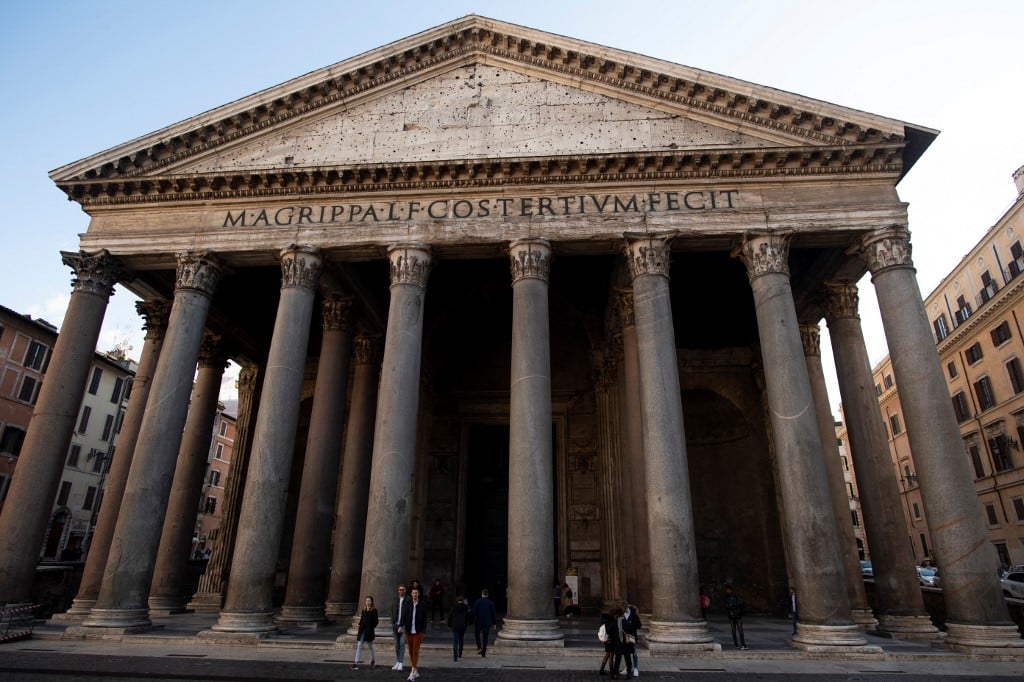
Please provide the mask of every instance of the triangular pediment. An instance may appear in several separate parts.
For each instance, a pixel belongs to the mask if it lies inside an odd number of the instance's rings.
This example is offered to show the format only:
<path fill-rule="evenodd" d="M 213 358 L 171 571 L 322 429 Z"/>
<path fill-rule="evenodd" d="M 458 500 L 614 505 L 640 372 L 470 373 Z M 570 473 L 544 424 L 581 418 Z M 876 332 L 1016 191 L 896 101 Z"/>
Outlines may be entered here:
<path fill-rule="evenodd" d="M 275 129 L 250 141 L 226 146 L 197 160 L 168 169 L 175 173 L 220 173 L 273 168 L 299 168 L 396 163 L 411 160 L 428 163 L 446 160 L 629 153 L 691 149 L 776 147 L 779 141 L 687 117 L 684 113 L 647 106 L 503 67 L 472 62 L 352 106 L 337 107 L 312 118 Z"/>
<path fill-rule="evenodd" d="M 202 195 L 223 188 L 364 182 L 369 179 L 477 175 L 508 176 L 511 162 L 529 172 L 672 168 L 679 172 L 716 173 L 720 168 L 836 168 L 851 162 L 902 175 L 937 134 L 933 130 L 680 65 L 477 16 L 465 17 L 289 81 L 53 171 L 50 177 L 76 201 L 117 201 Z"/>

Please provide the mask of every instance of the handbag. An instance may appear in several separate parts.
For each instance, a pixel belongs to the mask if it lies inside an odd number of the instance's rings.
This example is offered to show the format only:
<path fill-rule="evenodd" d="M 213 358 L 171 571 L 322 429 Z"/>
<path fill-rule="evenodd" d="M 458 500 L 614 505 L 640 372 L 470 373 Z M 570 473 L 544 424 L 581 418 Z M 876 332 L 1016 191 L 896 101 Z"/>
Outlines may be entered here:
<path fill-rule="evenodd" d="M 603 642 L 607 642 L 609 638 L 607 632 L 605 624 L 602 624 L 598 631 L 598 637 L 599 641 Z"/>

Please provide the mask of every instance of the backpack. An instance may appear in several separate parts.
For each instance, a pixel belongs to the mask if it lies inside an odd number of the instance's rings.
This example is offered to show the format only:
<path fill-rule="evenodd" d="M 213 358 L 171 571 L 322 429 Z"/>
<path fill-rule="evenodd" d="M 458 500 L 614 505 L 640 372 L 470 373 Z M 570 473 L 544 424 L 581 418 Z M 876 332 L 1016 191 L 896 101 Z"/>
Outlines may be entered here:
<path fill-rule="evenodd" d="M 609 636 L 608 638 L 607 630 L 605 624 L 602 624 L 598 631 L 598 637 L 599 641 L 604 642 L 608 642 Z"/>

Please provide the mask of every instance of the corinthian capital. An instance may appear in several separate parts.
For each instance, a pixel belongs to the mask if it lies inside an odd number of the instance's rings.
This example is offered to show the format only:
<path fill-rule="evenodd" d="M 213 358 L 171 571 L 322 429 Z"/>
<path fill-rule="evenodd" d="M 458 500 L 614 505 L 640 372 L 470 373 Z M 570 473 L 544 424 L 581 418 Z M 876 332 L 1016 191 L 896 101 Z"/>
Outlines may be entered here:
<path fill-rule="evenodd" d="M 322 260 L 319 250 L 311 247 L 293 245 L 283 250 L 280 255 L 281 263 L 282 281 L 281 285 L 282 289 L 289 287 L 300 287 L 315 291 L 318 284 L 322 267 Z"/>
<path fill-rule="evenodd" d="M 631 290 L 625 289 L 614 289 L 613 306 L 623 328 L 634 327 L 635 323 L 633 294 Z"/>
<path fill-rule="evenodd" d="M 867 234 L 861 240 L 858 246 L 854 249 L 866 264 L 873 275 L 887 268 L 900 266 L 913 267 L 909 230 L 902 226 L 894 226 Z"/>
<path fill-rule="evenodd" d="M 820 333 L 819 324 L 800 324 L 799 330 L 803 347 L 804 355 L 809 357 L 820 356 Z"/>
<path fill-rule="evenodd" d="M 431 256 L 429 246 L 422 244 L 405 244 L 392 246 L 388 250 L 391 275 L 391 285 L 404 284 L 412 284 L 425 289 L 431 265 Z"/>
<path fill-rule="evenodd" d="M 539 279 L 547 283 L 550 270 L 552 250 L 548 241 L 540 239 L 527 238 L 514 241 L 510 244 L 509 250 L 513 283 L 526 278 Z"/>
<path fill-rule="evenodd" d="M 161 339 L 165 333 L 171 309 L 171 303 L 163 299 L 155 298 L 136 303 L 136 311 L 145 321 L 143 327 L 146 332 L 145 339 Z"/>
<path fill-rule="evenodd" d="M 96 294 L 107 299 L 113 294 L 113 287 L 117 280 L 124 275 L 124 271 L 120 263 L 106 249 L 93 253 L 83 251 L 75 252 L 61 252 L 62 262 L 74 270 L 74 277 L 72 281 L 72 287 L 74 291 Z"/>
<path fill-rule="evenodd" d="M 789 275 L 788 262 L 790 234 L 772 232 L 760 234 L 746 234 L 740 243 L 732 252 L 733 257 L 741 259 L 747 270 L 748 278 L 752 280 L 759 276 L 772 273 Z"/>
<path fill-rule="evenodd" d="M 222 336 L 204 329 L 198 357 L 198 365 L 201 367 L 226 367 L 227 358 L 223 352 Z"/>
<path fill-rule="evenodd" d="M 826 320 L 830 322 L 839 319 L 860 319 L 858 314 L 859 296 L 856 284 L 848 282 L 826 282 L 824 303 Z"/>
<path fill-rule="evenodd" d="M 212 296 L 219 282 L 222 272 L 222 267 L 217 258 L 207 251 L 188 251 L 178 255 L 177 260 L 176 283 L 176 291 L 183 289 L 195 290 L 208 296 Z"/>
<path fill-rule="evenodd" d="M 670 270 L 670 246 L 667 238 L 657 237 L 627 237 L 625 255 L 633 280 L 642 275 L 655 275 L 662 276 L 668 279 Z"/>
<path fill-rule="evenodd" d="M 351 329 L 353 315 L 354 299 L 348 295 L 331 294 L 325 297 L 322 306 L 323 330 L 338 330 L 347 331 Z"/>
<path fill-rule="evenodd" d="M 381 346 L 381 340 L 380 335 L 363 333 L 357 336 L 354 342 L 354 353 L 356 364 L 363 365 L 368 365 L 380 363 Z"/>

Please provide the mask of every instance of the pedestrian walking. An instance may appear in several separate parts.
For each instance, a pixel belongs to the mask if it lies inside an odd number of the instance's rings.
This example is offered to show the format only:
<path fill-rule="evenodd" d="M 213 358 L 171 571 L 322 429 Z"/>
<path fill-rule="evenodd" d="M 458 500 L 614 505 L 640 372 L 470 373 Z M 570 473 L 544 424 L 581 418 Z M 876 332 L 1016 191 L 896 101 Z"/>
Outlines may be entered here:
<path fill-rule="evenodd" d="M 402 671 L 404 666 L 404 659 L 406 640 L 406 633 L 403 623 L 406 619 L 406 613 L 409 609 L 410 604 L 410 600 L 406 593 L 406 589 L 405 585 L 399 585 L 397 589 L 397 598 L 392 609 L 392 626 L 395 643 L 396 662 L 392 669 L 398 671 Z"/>
<path fill-rule="evenodd" d="M 464 596 L 460 594 L 456 596 L 456 601 L 447 619 L 447 625 L 452 630 L 453 644 L 453 661 L 458 662 L 463 656 L 464 642 L 465 632 L 468 626 L 470 617 L 469 607 L 465 602 Z"/>
<path fill-rule="evenodd" d="M 417 586 L 411 589 L 411 597 L 406 619 L 403 623 L 407 638 L 411 665 L 411 670 L 408 678 L 409 682 L 413 682 L 419 677 L 418 668 L 418 660 L 420 648 L 426 631 L 428 616 L 428 607 L 425 601 L 420 598 L 420 590 Z"/>
<path fill-rule="evenodd" d="M 599 675 L 606 675 L 605 667 L 611 663 L 613 655 L 613 649 L 614 645 L 611 637 L 608 631 L 612 626 L 613 620 L 612 616 L 609 612 L 605 611 L 600 614 L 599 640 L 603 643 L 604 649 L 604 654 L 599 669 Z"/>
<path fill-rule="evenodd" d="M 437 577 L 430 588 L 429 596 L 430 602 L 430 617 L 431 623 L 444 617 L 444 608 L 443 601 L 445 590 L 441 580 Z"/>
<path fill-rule="evenodd" d="M 630 644 L 632 661 L 632 674 L 635 678 L 639 676 L 638 661 L 638 654 L 636 646 L 638 639 L 638 635 L 642 625 L 638 609 L 635 605 L 626 604 L 624 611 L 624 618 L 628 633 L 634 641 Z"/>
<path fill-rule="evenodd" d="M 792 625 L 792 634 L 797 635 L 798 609 L 798 601 L 795 587 L 790 586 L 789 605 L 789 612 Z"/>
<path fill-rule="evenodd" d="M 480 598 L 474 602 L 471 612 L 472 621 L 475 627 L 475 638 L 479 653 L 482 657 L 486 657 L 491 628 L 496 629 L 497 622 L 495 605 L 489 597 L 488 589 L 482 589 Z"/>
<path fill-rule="evenodd" d="M 726 614 L 730 621 L 732 637 L 736 648 L 747 649 L 744 636 L 742 619 L 744 614 L 744 602 L 738 595 L 734 593 L 732 586 L 726 586 L 724 605 L 726 610 Z"/>
<path fill-rule="evenodd" d="M 375 669 L 375 653 L 374 649 L 375 629 L 379 622 L 379 616 L 372 596 L 367 596 L 364 601 L 364 607 L 361 613 L 357 633 L 357 644 L 354 662 L 351 669 L 358 669 L 364 644 L 368 647 L 371 657 L 370 668 Z"/>

